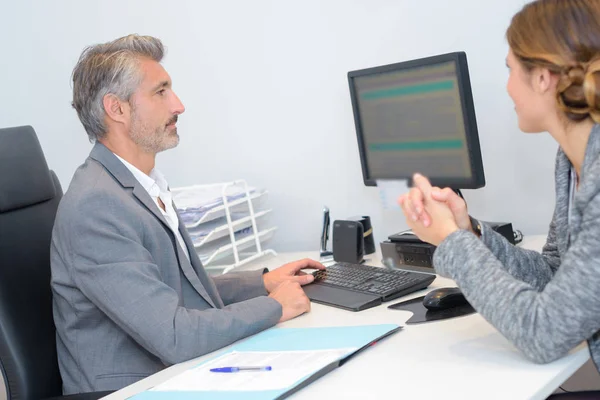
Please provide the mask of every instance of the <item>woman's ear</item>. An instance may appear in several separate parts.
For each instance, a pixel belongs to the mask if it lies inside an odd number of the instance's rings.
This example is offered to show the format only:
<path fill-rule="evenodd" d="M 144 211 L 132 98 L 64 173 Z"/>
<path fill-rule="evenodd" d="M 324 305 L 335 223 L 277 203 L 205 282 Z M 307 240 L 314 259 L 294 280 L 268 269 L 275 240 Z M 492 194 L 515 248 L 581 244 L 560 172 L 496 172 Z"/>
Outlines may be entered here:
<path fill-rule="evenodd" d="M 534 90 L 535 91 L 540 94 L 544 94 L 550 91 L 552 91 L 557 82 L 557 80 L 551 72 L 546 68 L 536 68 L 531 72 L 532 76 L 532 82 Z"/>

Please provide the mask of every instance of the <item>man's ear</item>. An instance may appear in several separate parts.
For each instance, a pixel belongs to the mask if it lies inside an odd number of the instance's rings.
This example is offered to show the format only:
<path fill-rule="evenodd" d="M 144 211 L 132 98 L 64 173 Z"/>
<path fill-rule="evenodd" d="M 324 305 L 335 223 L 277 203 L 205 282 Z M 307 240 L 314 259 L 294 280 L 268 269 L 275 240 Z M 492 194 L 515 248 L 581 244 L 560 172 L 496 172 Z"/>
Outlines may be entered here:
<path fill-rule="evenodd" d="M 123 101 L 119 99 L 116 95 L 110 93 L 103 96 L 103 105 L 108 118 L 116 122 L 121 123 L 126 123 L 129 119 L 129 103 Z"/>

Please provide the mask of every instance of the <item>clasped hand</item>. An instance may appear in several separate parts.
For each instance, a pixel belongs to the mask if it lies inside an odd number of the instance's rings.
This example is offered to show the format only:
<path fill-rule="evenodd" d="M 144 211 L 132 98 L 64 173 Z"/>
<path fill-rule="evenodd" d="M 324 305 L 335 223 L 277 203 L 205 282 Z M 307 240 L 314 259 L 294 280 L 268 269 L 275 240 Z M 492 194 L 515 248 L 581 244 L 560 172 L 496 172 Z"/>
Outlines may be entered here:
<path fill-rule="evenodd" d="M 462 229 L 472 231 L 470 220 L 464 200 L 449 188 L 442 189 L 438 187 L 432 187 L 428 179 L 418 173 L 413 176 L 414 187 L 407 193 L 398 198 L 398 203 L 402 209 L 409 227 L 421 240 L 437 246 L 449 235 L 457 230 Z"/>

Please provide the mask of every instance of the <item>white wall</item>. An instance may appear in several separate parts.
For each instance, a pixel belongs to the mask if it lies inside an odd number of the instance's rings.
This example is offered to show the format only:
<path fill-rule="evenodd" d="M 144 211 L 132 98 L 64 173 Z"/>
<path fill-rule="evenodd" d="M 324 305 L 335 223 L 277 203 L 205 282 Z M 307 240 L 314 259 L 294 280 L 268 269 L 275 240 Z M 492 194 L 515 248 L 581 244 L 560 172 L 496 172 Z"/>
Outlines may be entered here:
<path fill-rule="evenodd" d="M 0 99 L 0 123 L 2 127 L 26 124 L 35 126 L 50 165 L 66 188 L 76 167 L 85 159 L 91 147 L 70 103 L 71 97 L 70 73 L 84 46 L 135 32 L 160 37 L 169 49 L 164 63 L 187 110 L 179 122 L 180 146 L 159 156 L 158 165 L 173 186 L 245 178 L 252 184 L 270 189 L 270 201 L 275 210 L 274 221 L 280 228 L 273 244 L 277 250 L 317 249 L 322 205 L 330 206 L 333 220 L 359 214 L 372 215 L 376 240 L 406 227 L 400 214 L 382 213 L 376 189 L 363 186 L 346 75 L 346 71 L 463 49 L 468 55 L 487 183 L 484 189 L 465 192 L 472 214 L 483 219 L 509 221 L 525 233 L 545 233 L 553 208 L 553 172 L 556 144 L 546 135 L 528 136 L 519 132 L 512 104 L 504 89 L 508 73 L 504 63 L 507 47 L 503 36 L 513 14 L 524 4 L 524 0 L 430 0 L 422 3 L 413 0 L 193 1 L 138 1 L 106 0 L 102 2 L 22 0 L 3 3 L 3 22 L 0 26 L 3 90 Z"/>
<path fill-rule="evenodd" d="M 405 227 L 400 215 L 381 212 L 376 189 L 363 187 L 346 76 L 346 71 L 462 49 L 468 54 L 487 182 L 485 189 L 465 192 L 472 214 L 487 220 L 511 221 L 526 234 L 546 232 L 553 206 L 553 169 L 556 146 L 547 135 L 527 136 L 518 131 L 512 104 L 504 89 L 507 73 L 503 62 L 507 48 L 503 35 L 513 13 L 523 5 L 525 0 L 393 0 L 213 1 L 105 0 L 101 2 L 71 0 L 2 2 L 2 23 L 0 29 L 2 92 L 0 96 L 0 127 L 28 124 L 35 126 L 49 163 L 66 188 L 76 167 L 85 159 L 91 146 L 71 106 L 70 72 L 85 45 L 107 41 L 132 32 L 159 36 L 170 49 L 164 63 L 187 110 L 179 120 L 180 146 L 160 156 L 158 164 L 174 186 L 242 178 L 270 190 L 270 200 L 276 211 L 274 221 L 281 227 L 273 244 L 278 251 L 316 249 L 322 205 L 330 205 L 333 219 L 359 214 L 371 214 L 377 240 Z M 5 397 L 0 379 L 0 399 Z"/>

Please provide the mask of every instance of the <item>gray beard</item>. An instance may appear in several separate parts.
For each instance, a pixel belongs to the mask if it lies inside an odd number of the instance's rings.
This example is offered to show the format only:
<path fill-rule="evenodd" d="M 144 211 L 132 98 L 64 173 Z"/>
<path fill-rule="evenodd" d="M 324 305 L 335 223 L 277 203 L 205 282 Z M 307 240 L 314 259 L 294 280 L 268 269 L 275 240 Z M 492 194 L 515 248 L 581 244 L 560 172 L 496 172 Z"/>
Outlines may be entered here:
<path fill-rule="evenodd" d="M 175 135 L 172 136 L 167 132 L 166 127 L 161 129 L 156 129 L 150 133 L 150 129 L 142 124 L 135 122 L 132 126 L 130 133 L 130 136 L 134 143 L 140 147 L 145 152 L 154 154 L 176 147 L 179 142 L 179 137 L 175 129 Z"/>

